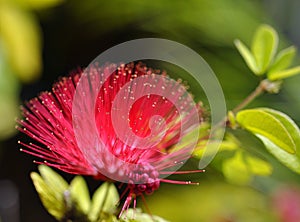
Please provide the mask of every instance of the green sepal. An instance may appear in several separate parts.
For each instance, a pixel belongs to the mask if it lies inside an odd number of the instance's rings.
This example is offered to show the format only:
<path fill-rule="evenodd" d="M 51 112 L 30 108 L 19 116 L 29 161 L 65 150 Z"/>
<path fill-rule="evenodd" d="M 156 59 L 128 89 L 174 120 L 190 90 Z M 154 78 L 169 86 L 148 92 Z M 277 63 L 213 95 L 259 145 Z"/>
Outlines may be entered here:
<path fill-rule="evenodd" d="M 144 213 L 142 213 L 141 209 L 137 208 L 135 209 L 129 209 L 124 212 L 121 216 L 120 221 L 125 222 L 168 222 L 168 221 L 162 218 L 155 215 L 151 215 Z"/>
<path fill-rule="evenodd" d="M 34 172 L 33 171 L 30 175 L 33 182 L 36 190 L 38 193 L 42 203 L 49 213 L 58 220 L 61 220 L 65 214 L 67 210 L 64 201 L 63 193 L 57 193 L 57 190 L 47 184 L 44 179 L 38 173 Z"/>
<path fill-rule="evenodd" d="M 46 184 L 50 187 L 59 195 L 60 195 L 65 191 L 67 190 L 69 186 L 67 182 L 56 172 L 49 167 L 45 165 L 40 165 L 39 164 L 38 169 L 42 177 Z"/>
<path fill-rule="evenodd" d="M 76 176 L 71 182 L 69 187 L 70 195 L 71 193 L 72 202 L 74 202 L 78 210 L 87 215 L 89 211 L 91 204 L 90 196 L 88 188 L 86 183 L 82 176 Z"/>
<path fill-rule="evenodd" d="M 108 213 L 110 214 L 115 213 L 116 209 L 119 199 L 119 195 L 117 190 L 114 184 L 106 182 L 105 182 L 96 190 L 92 198 L 91 208 L 90 208 L 89 212 L 88 217 L 91 221 L 95 221 L 100 217 L 102 213 Z"/>

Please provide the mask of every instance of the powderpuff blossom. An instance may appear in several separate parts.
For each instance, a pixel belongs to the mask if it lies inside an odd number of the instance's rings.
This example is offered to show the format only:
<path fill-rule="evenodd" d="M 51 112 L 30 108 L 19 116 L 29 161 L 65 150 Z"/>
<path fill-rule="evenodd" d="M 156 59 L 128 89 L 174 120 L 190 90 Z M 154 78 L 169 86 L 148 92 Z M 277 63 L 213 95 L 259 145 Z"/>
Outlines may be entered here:
<path fill-rule="evenodd" d="M 176 81 L 172 80 L 164 73 L 148 68 L 144 65 L 131 63 L 126 65 L 122 64 L 118 66 L 114 64 L 107 65 L 102 67 L 95 65 L 83 70 L 78 70 L 68 77 L 64 77 L 54 84 L 51 92 L 43 92 L 36 98 L 32 99 L 22 107 L 23 120 L 19 120 L 18 129 L 32 138 L 35 142 L 29 143 L 18 142 L 24 147 L 20 150 L 37 157 L 42 161 L 36 161 L 72 174 L 89 175 L 97 179 L 121 182 L 127 186 L 122 196 L 127 195 L 121 212 L 129 208 L 132 202 L 136 206 L 136 197 L 151 193 L 159 188 L 161 182 L 180 184 L 193 184 L 189 181 L 175 181 L 164 178 L 173 173 L 190 157 L 192 149 L 198 141 L 190 142 L 182 138 L 198 135 L 197 130 L 202 120 L 202 109 L 199 103 L 195 105 L 192 98 L 180 80 Z M 199 172 L 202 170 L 196 170 L 188 172 Z M 176 173 L 188 173 L 180 171 Z"/>

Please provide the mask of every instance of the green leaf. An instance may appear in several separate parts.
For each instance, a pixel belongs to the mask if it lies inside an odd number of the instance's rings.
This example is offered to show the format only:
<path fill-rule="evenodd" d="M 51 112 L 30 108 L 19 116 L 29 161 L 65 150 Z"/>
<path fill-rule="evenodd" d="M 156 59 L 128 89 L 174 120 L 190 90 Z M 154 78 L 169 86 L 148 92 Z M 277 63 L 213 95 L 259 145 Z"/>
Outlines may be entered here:
<path fill-rule="evenodd" d="M 272 111 L 269 109 L 258 108 L 254 109 L 244 110 L 237 113 L 236 119 L 239 124 L 246 129 L 255 134 L 258 134 L 266 137 L 275 144 L 287 152 L 291 153 L 295 153 L 296 149 L 295 139 L 289 131 L 289 129 L 294 128 L 294 124 L 292 124 L 292 120 L 285 115 L 277 111 Z"/>
<path fill-rule="evenodd" d="M 246 163 L 248 167 L 252 174 L 257 175 L 263 176 L 267 176 L 271 174 L 273 169 L 270 163 L 259 158 L 257 158 L 252 155 L 246 155 L 245 160 Z"/>
<path fill-rule="evenodd" d="M 279 222 L 277 218 L 274 216 L 269 204 L 270 202 L 269 196 L 263 192 L 253 188 L 252 186 L 238 186 L 220 182 L 223 180 L 218 179 L 214 181 L 208 180 L 202 180 L 200 187 L 188 187 L 188 189 L 183 189 L 178 192 L 174 191 L 170 185 L 161 186 L 158 199 L 153 197 L 148 199 L 147 202 L 151 211 L 156 212 L 156 214 L 175 222 L 256 222 Z"/>
<path fill-rule="evenodd" d="M 49 167 L 45 165 L 40 165 L 39 164 L 38 169 L 43 179 L 47 185 L 49 187 L 55 192 L 57 196 L 61 196 L 67 190 L 68 190 L 69 185 L 68 184 L 61 176 Z"/>
<path fill-rule="evenodd" d="M 106 182 L 100 186 L 95 192 L 92 198 L 92 203 L 89 214 L 88 216 L 91 221 L 94 221 L 98 219 L 102 212 L 109 213 L 114 213 L 116 210 L 116 205 L 119 201 L 119 197 L 118 192 L 116 188 L 113 184 Z"/>
<path fill-rule="evenodd" d="M 256 136 L 263 142 L 267 150 L 272 154 L 283 164 L 295 172 L 300 174 L 300 161 L 299 152 L 296 153 L 296 155 L 286 152 L 279 147 L 267 138 L 261 135 L 257 134 Z"/>
<path fill-rule="evenodd" d="M 231 141 L 227 140 L 221 141 L 223 142 L 217 141 L 213 141 L 203 140 L 198 143 L 196 148 L 194 149 L 193 156 L 196 158 L 201 158 L 204 154 L 204 150 L 207 156 L 208 155 L 213 155 L 214 153 L 215 146 L 218 146 L 218 152 L 225 151 L 232 151 L 237 149 L 238 148 L 237 144 Z"/>
<path fill-rule="evenodd" d="M 77 176 L 71 181 L 69 189 L 71 194 L 72 201 L 76 203 L 76 205 L 80 211 L 86 214 L 88 214 L 90 207 L 91 203 L 89 191 L 86 183 L 82 176 Z"/>
<path fill-rule="evenodd" d="M 283 70 L 289 67 L 291 64 L 296 54 L 296 47 L 292 46 L 285 49 L 284 49 L 278 53 L 274 62 L 270 68 L 268 72 L 268 76 L 271 76 L 273 72 L 275 72 Z"/>
<path fill-rule="evenodd" d="M 129 209 L 122 214 L 120 219 L 124 222 L 166 222 L 168 221 L 164 219 L 155 215 L 151 215 L 144 213 L 142 213 L 141 209 L 137 208 L 135 209 Z"/>
<path fill-rule="evenodd" d="M 288 69 L 280 71 L 270 73 L 268 76 L 268 79 L 272 81 L 276 80 L 281 79 L 287 78 L 298 74 L 300 73 L 300 66 L 298 66 Z"/>
<path fill-rule="evenodd" d="M 62 219 L 66 211 L 66 210 L 64 202 L 62 195 L 59 199 L 56 191 L 52 189 L 54 188 L 48 186 L 48 185 L 38 173 L 32 172 L 30 175 L 36 189 L 42 202 L 42 203 L 49 213 L 53 216 L 58 220 Z"/>
<path fill-rule="evenodd" d="M 14 74 L 12 69 L 9 65 L 7 56 L 5 52 L 4 42 L 3 42 L 0 37 L 0 91 L 1 93 L 5 93 L 11 95 L 19 96 L 19 92 L 21 87 L 18 79 Z"/>
<path fill-rule="evenodd" d="M 19 4 L 23 6 L 28 8 L 37 10 L 39 9 L 43 9 L 55 6 L 60 4 L 65 1 L 63 0 L 31 0 L 16 0 Z"/>
<path fill-rule="evenodd" d="M 276 110 L 271 109 L 267 108 L 260 108 L 264 111 L 267 112 L 272 115 L 276 117 L 285 127 L 289 133 L 293 140 L 296 146 L 296 149 L 297 151 L 300 147 L 300 131 L 297 125 L 296 124 L 290 117 L 283 113 Z"/>
<path fill-rule="evenodd" d="M 240 142 L 232 134 L 228 133 L 226 133 L 225 137 L 222 141 L 216 140 L 218 141 L 212 140 L 200 140 L 197 146 L 194 150 L 193 155 L 196 158 L 201 158 L 204 154 L 204 150 L 206 153 L 206 155 L 214 155 L 214 149 L 216 149 L 216 145 L 219 153 L 223 151 L 234 151 L 238 149 L 240 149 Z"/>
<path fill-rule="evenodd" d="M 246 164 L 245 163 L 243 156 L 241 151 L 237 151 L 234 156 L 225 160 L 224 161 L 222 165 L 222 171 L 227 180 L 235 184 L 243 185 L 249 183 L 252 177 L 251 173 Z"/>
<path fill-rule="evenodd" d="M 15 128 L 15 118 L 20 115 L 19 104 L 20 85 L 19 81 L 15 75 L 14 76 L 12 70 L 8 63 L 8 61 L 5 55 L 3 43 L 0 37 L 0 116 L 5 117 L 0 119 L 0 141 L 11 137 L 17 132 Z"/>
<path fill-rule="evenodd" d="M 257 74 L 259 71 L 257 65 L 257 64 L 253 55 L 251 52 L 240 40 L 236 39 L 235 41 L 234 39 L 234 43 L 239 52 L 243 58 L 247 65 L 253 73 Z"/>
<path fill-rule="evenodd" d="M 271 174 L 272 172 L 272 165 L 267 162 L 263 160 L 245 152 L 241 149 L 238 149 L 234 156 L 223 161 L 222 167 L 222 171 L 227 180 L 235 184 L 236 184 L 242 185 L 250 183 L 254 175 L 266 176 Z"/>
<path fill-rule="evenodd" d="M 15 119 L 18 115 L 19 117 L 19 112 L 20 112 L 18 107 L 19 105 L 19 101 L 17 95 L 11 95 L 10 93 L 2 92 L 0 89 L 0 116 L 2 117 L 0 120 L 0 140 L 3 140 L 13 136 L 16 132 L 15 127 L 16 121 L 15 123 Z"/>
<path fill-rule="evenodd" d="M 29 82 L 37 78 L 40 74 L 42 68 L 41 51 L 41 41 L 40 37 L 41 31 L 38 23 L 34 16 L 25 10 L 22 10 L 18 7 L 14 7 L 10 4 L 6 4 L 2 3 L 0 9 L 0 36 L 3 41 L 4 45 L 10 64 L 17 75 L 19 79 L 25 82 Z"/>
<path fill-rule="evenodd" d="M 264 144 L 267 150 L 271 153 L 281 162 L 289 168 L 294 171 L 298 173 L 300 173 L 300 151 L 299 153 L 300 145 L 300 131 L 298 127 L 290 117 L 289 117 L 285 114 L 275 110 L 264 108 L 263 110 L 270 113 L 278 119 L 283 123 L 293 139 L 294 142 L 296 146 L 296 152 L 292 154 L 288 153 L 281 149 L 277 145 L 272 143 L 269 138 L 260 135 L 256 135 L 260 138 Z"/>
<path fill-rule="evenodd" d="M 278 37 L 277 33 L 271 26 L 267 25 L 263 25 L 259 26 L 255 33 L 253 38 L 251 50 L 255 59 L 258 69 L 257 75 L 261 75 L 265 73 L 272 61 L 277 50 L 278 42 Z"/>

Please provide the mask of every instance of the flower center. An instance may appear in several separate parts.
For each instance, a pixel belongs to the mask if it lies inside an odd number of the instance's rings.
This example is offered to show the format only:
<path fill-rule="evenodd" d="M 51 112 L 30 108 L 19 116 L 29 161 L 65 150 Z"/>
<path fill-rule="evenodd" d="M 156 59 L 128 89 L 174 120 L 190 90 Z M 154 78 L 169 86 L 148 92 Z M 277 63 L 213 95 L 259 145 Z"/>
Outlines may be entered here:
<path fill-rule="evenodd" d="M 158 172 L 155 168 L 148 164 L 146 165 L 138 164 L 135 170 L 134 170 L 128 174 L 129 178 L 128 187 L 130 188 L 131 192 L 137 195 L 144 194 L 142 193 L 150 194 L 154 191 L 158 189 L 160 185 L 159 173 Z"/>

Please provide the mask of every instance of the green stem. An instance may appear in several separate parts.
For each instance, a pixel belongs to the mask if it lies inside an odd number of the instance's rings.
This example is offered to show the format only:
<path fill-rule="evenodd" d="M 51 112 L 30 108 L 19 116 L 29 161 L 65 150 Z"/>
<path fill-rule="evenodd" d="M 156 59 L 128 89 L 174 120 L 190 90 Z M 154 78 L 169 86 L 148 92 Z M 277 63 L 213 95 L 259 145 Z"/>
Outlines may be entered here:
<path fill-rule="evenodd" d="M 249 95 L 237 106 L 231 111 L 235 114 L 239 111 L 244 108 L 256 98 L 262 94 L 263 93 L 267 91 L 270 87 L 271 82 L 270 82 L 267 80 L 262 80 L 255 90 Z"/>

